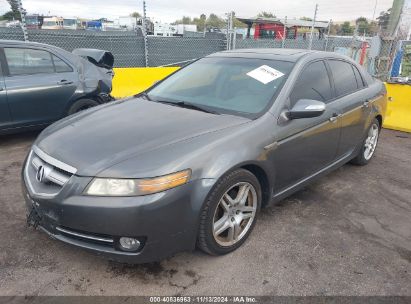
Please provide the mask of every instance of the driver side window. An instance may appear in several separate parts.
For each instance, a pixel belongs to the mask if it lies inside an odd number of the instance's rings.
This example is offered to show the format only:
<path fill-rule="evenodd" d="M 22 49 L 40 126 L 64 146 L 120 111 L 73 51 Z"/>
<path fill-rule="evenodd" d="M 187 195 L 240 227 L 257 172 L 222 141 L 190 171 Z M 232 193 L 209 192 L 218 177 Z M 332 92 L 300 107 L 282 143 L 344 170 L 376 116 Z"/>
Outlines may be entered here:
<path fill-rule="evenodd" d="M 298 100 L 303 99 L 310 99 L 320 101 L 325 103 L 329 102 L 332 98 L 332 93 L 330 81 L 326 67 L 324 61 L 317 61 L 308 65 L 303 71 L 300 75 L 298 79 L 290 96 L 291 107 L 295 105 Z"/>

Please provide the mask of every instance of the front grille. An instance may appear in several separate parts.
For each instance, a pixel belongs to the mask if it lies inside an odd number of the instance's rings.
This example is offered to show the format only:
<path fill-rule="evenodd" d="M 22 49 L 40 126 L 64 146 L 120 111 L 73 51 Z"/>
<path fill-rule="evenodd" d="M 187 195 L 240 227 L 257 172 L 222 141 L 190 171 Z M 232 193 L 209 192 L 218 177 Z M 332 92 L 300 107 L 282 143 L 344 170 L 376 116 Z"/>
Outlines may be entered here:
<path fill-rule="evenodd" d="M 25 169 L 25 177 L 26 183 L 33 193 L 42 196 L 54 196 L 58 194 L 71 177 L 77 170 L 73 167 L 51 157 L 38 148 L 34 146 L 28 157 Z"/>

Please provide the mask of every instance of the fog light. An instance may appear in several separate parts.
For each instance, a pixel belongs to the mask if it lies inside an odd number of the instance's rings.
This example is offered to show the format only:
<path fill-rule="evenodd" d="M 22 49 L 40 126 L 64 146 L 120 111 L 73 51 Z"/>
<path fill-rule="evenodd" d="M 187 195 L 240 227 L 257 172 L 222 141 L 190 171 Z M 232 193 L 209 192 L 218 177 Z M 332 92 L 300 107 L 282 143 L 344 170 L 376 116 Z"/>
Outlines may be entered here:
<path fill-rule="evenodd" d="M 135 251 L 139 248 L 141 244 L 140 241 L 134 238 L 126 237 L 121 237 L 119 240 L 119 241 L 121 248 L 122 249 L 126 251 Z"/>

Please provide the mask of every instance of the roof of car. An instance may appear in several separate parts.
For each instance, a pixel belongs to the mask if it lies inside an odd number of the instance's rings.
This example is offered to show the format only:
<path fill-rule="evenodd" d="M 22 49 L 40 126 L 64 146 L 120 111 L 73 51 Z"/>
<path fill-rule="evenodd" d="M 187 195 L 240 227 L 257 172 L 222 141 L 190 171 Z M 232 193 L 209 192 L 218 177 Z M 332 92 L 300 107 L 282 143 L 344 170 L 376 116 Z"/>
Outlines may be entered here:
<path fill-rule="evenodd" d="M 238 49 L 229 51 L 225 51 L 212 54 L 207 57 L 239 57 L 246 58 L 267 59 L 280 60 L 294 62 L 298 61 L 302 57 L 311 54 L 318 54 L 316 55 L 324 54 L 324 56 L 330 56 L 330 52 L 326 52 L 307 50 L 302 49 L 270 48 L 262 48 L 258 49 Z M 339 57 L 338 55 L 334 57 Z"/>
<path fill-rule="evenodd" d="M 2 39 L 4 40 L 0 40 L 0 45 L 2 44 L 6 44 L 10 45 L 14 44 L 15 45 L 22 45 L 31 46 L 29 45 L 36 46 L 49 46 L 49 45 L 41 43 L 35 42 L 28 42 L 17 40 L 6 40 Z"/>

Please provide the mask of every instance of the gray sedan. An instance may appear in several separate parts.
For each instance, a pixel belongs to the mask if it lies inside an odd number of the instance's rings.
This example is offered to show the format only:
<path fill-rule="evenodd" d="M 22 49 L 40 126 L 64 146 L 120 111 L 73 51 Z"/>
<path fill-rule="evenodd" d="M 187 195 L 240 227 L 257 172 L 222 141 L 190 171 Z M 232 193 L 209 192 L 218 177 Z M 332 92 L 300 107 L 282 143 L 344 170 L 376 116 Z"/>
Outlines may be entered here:
<path fill-rule="evenodd" d="M 16 41 L 0 40 L 0 134 L 11 133 L 22 130 L 38 128 L 43 128 L 53 122 L 66 116 L 77 112 L 112 100 L 110 94 L 112 86 L 112 67 L 114 59 L 110 52 L 92 49 L 77 49 L 71 53 L 57 47 L 45 44 Z"/>
<path fill-rule="evenodd" d="M 349 162 L 360 165 L 366 165 L 374 155 L 386 107 L 386 90 L 381 82 L 372 78 L 359 66 L 348 58 L 336 54 L 313 51 L 274 49 L 224 51 L 205 57 L 181 69 L 138 96 L 92 108 L 57 122 L 43 131 L 35 142 L 26 160 L 23 171 L 23 189 L 28 211 L 28 222 L 58 240 L 102 254 L 116 260 L 139 263 L 159 260 L 180 251 L 198 248 L 212 255 L 226 254 L 240 247 L 247 239 L 256 223 L 260 208 L 279 201 L 316 179 Z"/>

